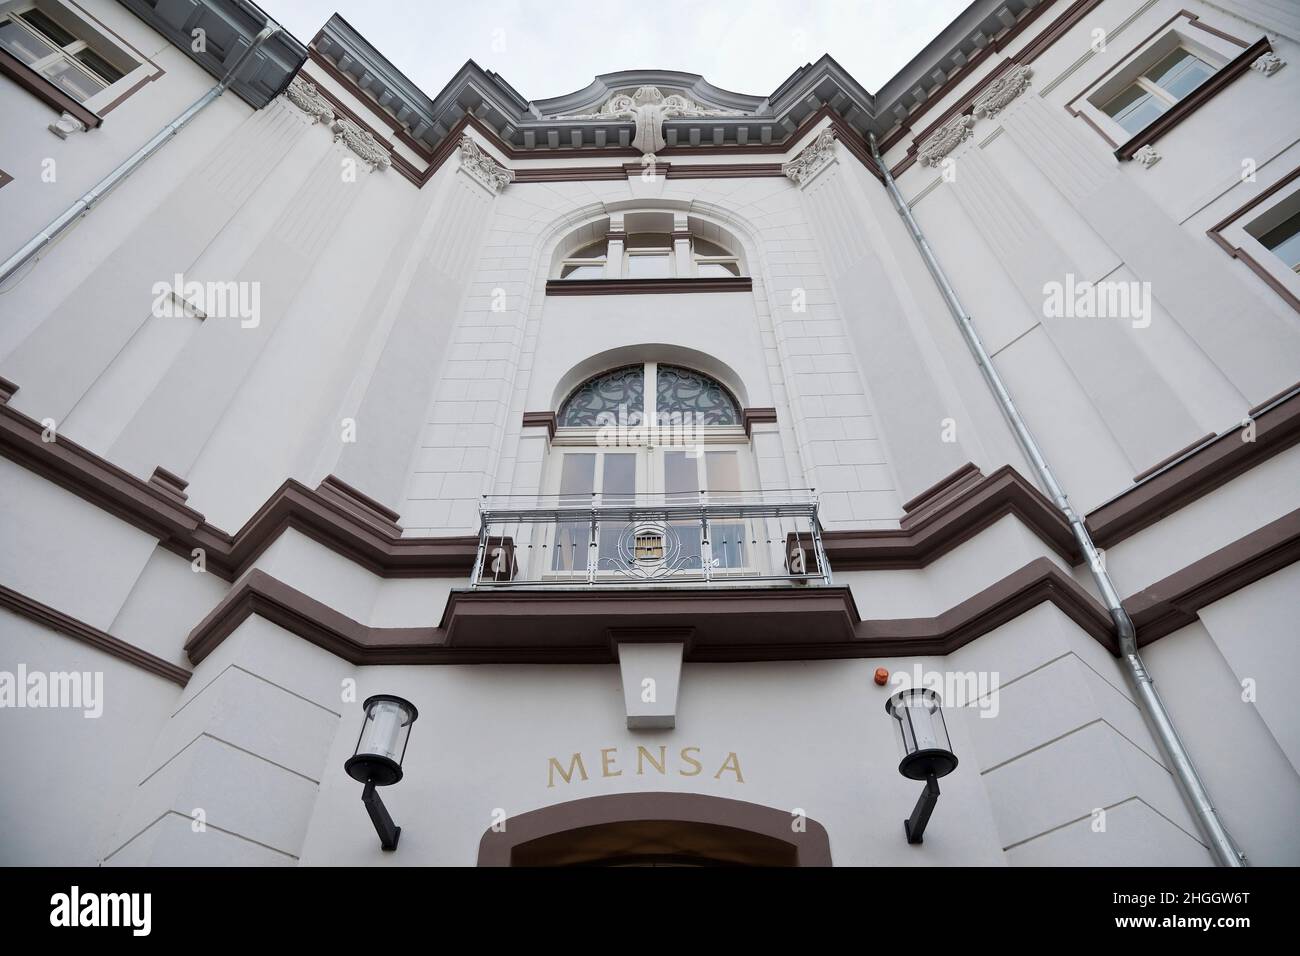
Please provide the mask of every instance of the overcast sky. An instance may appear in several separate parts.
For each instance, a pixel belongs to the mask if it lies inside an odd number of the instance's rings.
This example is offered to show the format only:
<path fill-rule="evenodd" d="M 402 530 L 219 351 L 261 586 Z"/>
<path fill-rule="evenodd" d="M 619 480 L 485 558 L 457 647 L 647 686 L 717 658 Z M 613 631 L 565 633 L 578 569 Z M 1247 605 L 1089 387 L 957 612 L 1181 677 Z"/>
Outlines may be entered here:
<path fill-rule="evenodd" d="M 260 5 L 306 44 L 336 10 L 427 94 L 435 96 L 468 58 L 499 74 L 528 100 L 545 99 L 582 89 L 598 74 L 628 69 L 670 69 L 698 73 L 719 87 L 744 94 L 767 95 L 798 67 L 829 53 L 873 94 L 970 2 L 967 0 L 624 0 L 307 0 L 260 0 Z"/>

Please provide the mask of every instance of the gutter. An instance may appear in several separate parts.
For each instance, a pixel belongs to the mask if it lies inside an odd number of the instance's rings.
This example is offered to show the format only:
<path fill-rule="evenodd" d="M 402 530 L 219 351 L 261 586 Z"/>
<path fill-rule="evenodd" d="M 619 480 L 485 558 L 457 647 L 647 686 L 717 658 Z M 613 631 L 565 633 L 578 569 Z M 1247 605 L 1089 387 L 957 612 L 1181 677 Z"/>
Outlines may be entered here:
<path fill-rule="evenodd" d="M 1081 517 L 1074 511 L 994 365 L 955 290 L 909 208 L 880 153 L 874 132 L 867 132 L 872 154 L 896 210 L 908 229 L 986 381 L 1051 500 L 1066 518 L 1115 627 L 1121 660 L 1140 703 L 1161 746 L 1172 765 L 1175 780 L 1191 808 L 1219 866 L 1238 867 L 1246 865 L 1245 855 L 1233 844 L 1153 682 L 1138 652 L 1136 630 L 1104 565 L 1102 557 Z"/>
<path fill-rule="evenodd" d="M 139 168 L 197 116 L 204 109 L 222 95 L 237 78 L 241 69 L 267 41 L 281 32 L 281 26 L 269 20 L 226 73 L 222 79 L 118 166 L 0 265 L 0 286 L 95 207 L 107 194 Z"/>

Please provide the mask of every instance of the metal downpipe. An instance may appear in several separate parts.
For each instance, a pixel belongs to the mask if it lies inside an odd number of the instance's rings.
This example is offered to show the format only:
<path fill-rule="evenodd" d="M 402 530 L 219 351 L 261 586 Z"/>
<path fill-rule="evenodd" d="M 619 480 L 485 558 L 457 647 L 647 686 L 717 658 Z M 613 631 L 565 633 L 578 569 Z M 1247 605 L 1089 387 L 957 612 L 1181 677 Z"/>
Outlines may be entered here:
<path fill-rule="evenodd" d="M 115 187 L 137 169 L 192 120 L 201 111 L 225 92 L 237 77 L 241 69 L 250 58 L 266 41 L 280 32 L 282 27 L 269 20 L 249 46 L 239 57 L 218 83 L 211 88 L 100 181 L 67 209 L 0 265 L 0 286 L 93 208 Z"/>
<path fill-rule="evenodd" d="M 1136 630 L 1109 575 L 1101 555 L 1081 517 L 1074 511 L 993 363 L 960 300 L 882 158 L 873 132 L 867 134 L 871 151 L 897 213 L 905 223 L 953 317 L 957 323 L 985 378 L 1018 440 L 1052 500 L 1066 518 L 1114 624 L 1121 659 L 1140 702 L 1173 769 L 1175 779 L 1191 807 L 1220 867 L 1244 867 L 1245 857 L 1232 842 L 1138 652 Z"/>

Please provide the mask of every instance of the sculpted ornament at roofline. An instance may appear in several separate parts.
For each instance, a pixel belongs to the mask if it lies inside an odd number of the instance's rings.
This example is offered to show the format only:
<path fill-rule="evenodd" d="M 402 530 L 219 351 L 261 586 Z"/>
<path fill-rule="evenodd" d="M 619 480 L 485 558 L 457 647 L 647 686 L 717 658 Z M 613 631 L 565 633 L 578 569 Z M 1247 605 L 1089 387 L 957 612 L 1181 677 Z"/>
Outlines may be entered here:
<path fill-rule="evenodd" d="M 554 117 L 560 119 L 609 120 L 631 120 L 636 126 L 632 146 L 644 154 L 652 156 L 666 146 L 662 125 L 667 118 L 743 115 L 732 111 L 703 108 L 685 95 L 673 93 L 666 96 L 655 86 L 642 86 L 633 93 L 623 92 L 613 94 L 598 113 Z"/>

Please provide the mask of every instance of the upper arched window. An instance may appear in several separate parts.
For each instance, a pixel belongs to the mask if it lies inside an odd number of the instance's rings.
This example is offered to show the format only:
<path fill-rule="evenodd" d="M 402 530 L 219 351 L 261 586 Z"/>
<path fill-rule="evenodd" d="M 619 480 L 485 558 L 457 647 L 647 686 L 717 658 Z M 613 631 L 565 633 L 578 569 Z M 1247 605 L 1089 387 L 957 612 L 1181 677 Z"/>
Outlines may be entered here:
<path fill-rule="evenodd" d="M 573 391 L 562 404 L 558 416 L 559 427 L 594 427 L 623 423 L 634 426 L 648 421 L 660 424 L 718 426 L 733 426 L 742 424 L 740 406 L 729 390 L 715 379 L 700 372 L 679 366 L 650 362 L 611 370 L 589 379 Z"/>
<path fill-rule="evenodd" d="M 575 238 L 562 253 L 553 276 L 564 280 L 617 279 L 716 278 L 739 277 L 745 273 L 737 244 L 717 227 L 693 217 L 688 220 L 690 227 L 688 233 L 674 232 L 672 216 L 664 213 L 642 213 L 627 215 L 626 232 L 609 234 L 607 222 L 584 227 L 588 238 Z M 604 237 L 589 242 L 591 230 L 606 230 Z"/>

